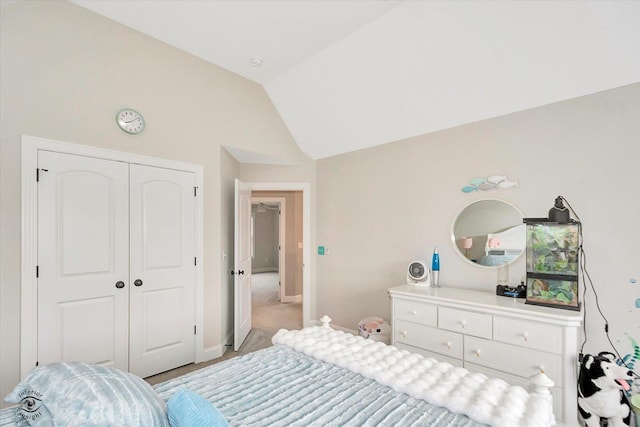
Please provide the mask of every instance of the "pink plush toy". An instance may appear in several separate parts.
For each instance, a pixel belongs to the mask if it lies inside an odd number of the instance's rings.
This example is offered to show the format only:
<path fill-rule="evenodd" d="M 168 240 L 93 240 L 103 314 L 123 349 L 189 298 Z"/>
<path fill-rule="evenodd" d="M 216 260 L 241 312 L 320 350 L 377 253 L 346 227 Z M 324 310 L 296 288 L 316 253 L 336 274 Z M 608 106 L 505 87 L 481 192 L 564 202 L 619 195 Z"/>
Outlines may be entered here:
<path fill-rule="evenodd" d="M 492 237 L 491 239 L 490 237 L 488 244 L 489 248 L 497 248 L 501 246 L 501 239 L 498 237 Z"/>
<path fill-rule="evenodd" d="M 390 336 L 390 324 L 383 319 L 379 317 L 368 317 L 361 320 L 358 326 L 359 331 L 359 335 L 363 337 L 385 342 L 388 341 L 388 337 Z"/>

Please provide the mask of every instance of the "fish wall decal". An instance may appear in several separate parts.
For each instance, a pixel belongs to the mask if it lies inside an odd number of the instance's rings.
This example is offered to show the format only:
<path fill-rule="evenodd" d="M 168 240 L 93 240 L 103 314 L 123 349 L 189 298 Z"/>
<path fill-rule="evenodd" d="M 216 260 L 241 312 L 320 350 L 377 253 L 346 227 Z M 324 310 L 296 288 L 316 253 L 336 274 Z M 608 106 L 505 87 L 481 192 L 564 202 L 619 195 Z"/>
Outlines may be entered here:
<path fill-rule="evenodd" d="M 464 186 L 461 190 L 464 193 L 471 193 L 477 191 L 485 191 L 501 189 L 508 189 L 517 188 L 519 185 L 518 181 L 512 181 L 505 175 L 492 175 L 486 178 L 482 178 L 474 177 L 469 180 L 469 185 Z"/>

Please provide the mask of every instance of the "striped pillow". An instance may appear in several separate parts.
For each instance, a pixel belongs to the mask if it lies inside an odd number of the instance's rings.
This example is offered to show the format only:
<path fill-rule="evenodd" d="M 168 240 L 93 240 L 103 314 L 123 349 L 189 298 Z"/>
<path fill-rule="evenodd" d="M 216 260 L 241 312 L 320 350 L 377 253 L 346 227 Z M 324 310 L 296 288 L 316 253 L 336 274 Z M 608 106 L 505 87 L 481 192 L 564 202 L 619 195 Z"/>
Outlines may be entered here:
<path fill-rule="evenodd" d="M 55 363 L 35 368 L 5 399 L 6 402 L 20 404 L 17 424 L 35 426 L 70 425 L 95 425 L 150 426 L 169 427 L 165 404 L 145 381 L 135 375 L 112 368 L 77 362 L 71 363 Z"/>

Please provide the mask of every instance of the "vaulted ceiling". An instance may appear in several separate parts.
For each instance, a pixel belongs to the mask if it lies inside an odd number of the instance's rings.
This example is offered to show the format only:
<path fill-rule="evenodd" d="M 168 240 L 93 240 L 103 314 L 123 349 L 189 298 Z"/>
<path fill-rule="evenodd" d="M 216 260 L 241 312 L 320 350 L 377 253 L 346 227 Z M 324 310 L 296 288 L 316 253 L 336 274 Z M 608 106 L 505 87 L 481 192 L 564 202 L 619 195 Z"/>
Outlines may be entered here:
<path fill-rule="evenodd" d="M 560 101 L 640 81 L 640 1 L 527 1 L 267 0 L 109 0 L 71 0 L 77 4 L 263 85 L 302 151 L 317 159 Z"/>

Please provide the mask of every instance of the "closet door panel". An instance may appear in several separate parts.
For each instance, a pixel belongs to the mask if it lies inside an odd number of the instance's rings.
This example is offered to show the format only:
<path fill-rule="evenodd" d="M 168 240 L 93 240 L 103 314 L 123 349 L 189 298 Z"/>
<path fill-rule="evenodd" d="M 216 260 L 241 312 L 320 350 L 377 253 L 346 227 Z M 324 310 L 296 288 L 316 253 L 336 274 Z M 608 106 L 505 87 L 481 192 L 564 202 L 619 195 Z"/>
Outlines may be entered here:
<path fill-rule="evenodd" d="M 195 288 L 195 216 L 194 173 L 136 165 L 130 165 L 131 243 L 131 281 L 133 285 L 130 291 L 130 371 L 144 377 L 194 362 Z"/>
<path fill-rule="evenodd" d="M 40 151 L 38 155 L 39 174 L 38 193 L 38 363 L 43 364 L 61 361 L 81 361 L 100 364 L 128 370 L 128 317 L 129 297 L 128 293 L 129 261 L 128 222 L 129 211 L 128 184 L 128 166 L 123 163 L 60 153 Z M 116 287 L 117 282 L 122 282 L 122 287 Z"/>

